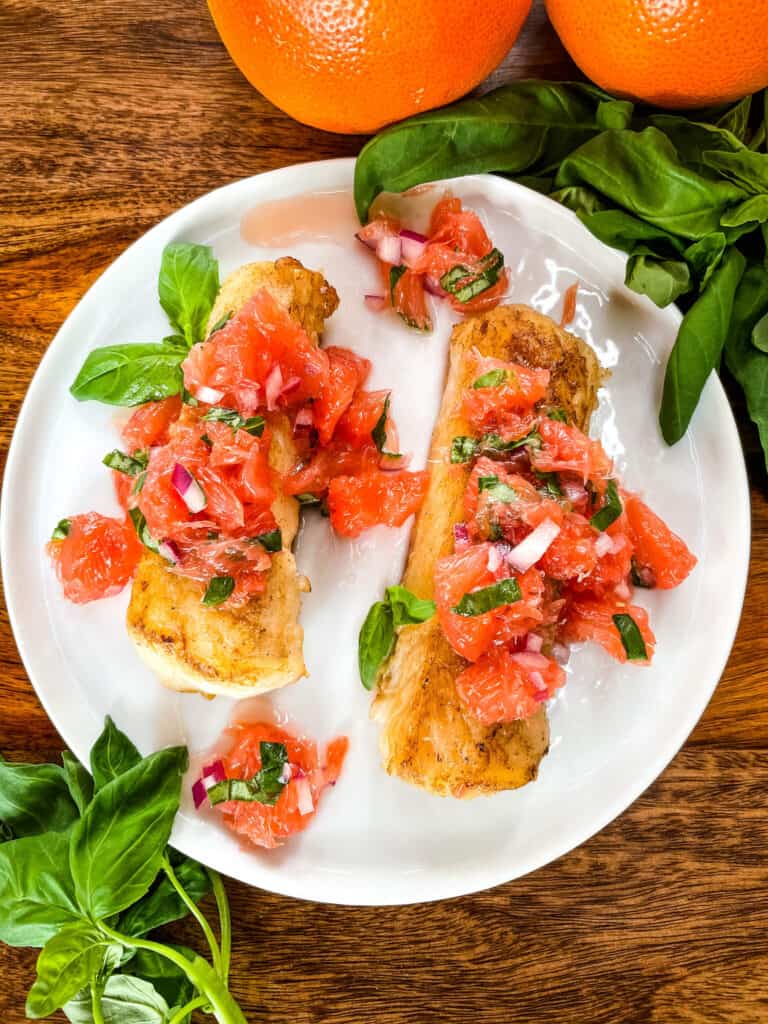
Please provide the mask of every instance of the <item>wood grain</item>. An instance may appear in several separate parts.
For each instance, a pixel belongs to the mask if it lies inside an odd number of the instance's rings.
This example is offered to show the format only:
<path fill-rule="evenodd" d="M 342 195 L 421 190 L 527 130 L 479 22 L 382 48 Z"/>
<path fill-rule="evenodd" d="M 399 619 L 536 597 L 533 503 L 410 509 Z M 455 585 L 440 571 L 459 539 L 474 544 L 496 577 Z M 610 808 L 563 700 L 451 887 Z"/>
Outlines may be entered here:
<path fill-rule="evenodd" d="M 753 564 L 741 628 L 726 673 L 698 728 L 668 770 L 623 816 L 578 850 L 527 878 L 482 894 L 437 904 L 395 909 L 351 909 L 302 903 L 229 884 L 236 924 L 233 988 L 250 1021 L 274 1024 L 511 1024 L 730 1024 L 768 1021 L 768 867 L 768 712 L 766 607 L 768 603 L 768 510 L 765 469 L 743 409 L 735 398 L 752 480 Z M 0 101 L 0 447 L 3 465 L 15 418 L 35 367 L 61 322 L 98 274 L 132 241 L 160 219 L 196 196 L 231 180 L 294 162 L 357 153 L 360 138 L 330 135 L 293 123 L 252 90 L 229 61 L 212 27 L 203 0 L 90 0 L 0 0 L 0 33 L 5 43 Z M 3 609 L 0 621 L 0 750 L 12 760 L 52 760 L 63 746 L 29 686 Z M 576 74 L 537 4 L 520 42 L 490 81 L 494 84 L 522 75 L 566 78 Z M 23 1021 L 23 994 L 31 981 L 35 953 L 0 948 L 0 1020 L 8 1024 Z M 180 941 L 194 941 L 192 929 L 182 925 L 172 933 Z"/>

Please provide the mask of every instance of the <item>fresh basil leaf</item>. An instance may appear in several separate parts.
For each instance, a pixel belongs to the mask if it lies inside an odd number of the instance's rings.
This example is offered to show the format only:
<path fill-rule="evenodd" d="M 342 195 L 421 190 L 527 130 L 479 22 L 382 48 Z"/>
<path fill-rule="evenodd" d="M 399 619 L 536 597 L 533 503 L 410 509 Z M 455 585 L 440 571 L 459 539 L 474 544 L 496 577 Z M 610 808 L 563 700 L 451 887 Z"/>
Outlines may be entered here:
<path fill-rule="evenodd" d="M 183 404 L 195 408 L 200 406 L 199 400 L 190 393 L 185 386 L 182 386 L 181 397 Z"/>
<path fill-rule="evenodd" d="M 266 551 L 274 553 L 282 550 L 282 535 L 280 527 L 270 531 L 259 535 L 253 538 L 253 542 L 258 542 Z"/>
<path fill-rule="evenodd" d="M 50 1015 L 74 997 L 102 973 L 118 966 L 123 948 L 107 937 L 94 925 L 88 921 L 67 926 L 48 941 L 41 952 L 37 962 L 37 977 L 27 998 L 26 1011 L 29 1018 L 36 1019 Z"/>
<path fill-rule="evenodd" d="M 758 428 L 767 468 L 768 464 L 768 356 L 751 342 L 756 327 L 768 313 L 768 275 L 764 266 L 753 262 L 745 271 L 736 293 L 725 351 L 725 359 L 729 370 L 737 380 L 744 392 L 750 417 Z"/>
<path fill-rule="evenodd" d="M 133 456 L 128 455 L 117 449 L 115 449 L 104 457 L 102 461 L 104 465 L 114 470 L 135 478 L 147 468 L 149 456 L 147 451 L 136 452 Z"/>
<path fill-rule="evenodd" d="M 149 531 L 144 515 L 138 507 L 130 508 L 128 513 L 139 539 L 143 545 L 153 552 L 158 553 L 159 547 L 158 543 Z"/>
<path fill-rule="evenodd" d="M 283 769 L 289 761 L 285 744 L 261 741 L 260 747 L 261 768 L 249 780 L 229 779 L 217 783 L 208 790 L 208 797 L 212 806 L 225 801 L 256 802 L 270 806 L 276 803 L 287 782 L 283 780 Z"/>
<path fill-rule="evenodd" d="M 395 289 L 397 284 L 406 271 L 406 265 L 390 266 L 389 277 L 390 300 L 394 306 L 395 301 Z"/>
<path fill-rule="evenodd" d="M 117 930 L 131 936 L 142 937 L 155 929 L 186 917 L 189 911 L 166 875 L 161 874 L 147 893 L 120 915 Z M 210 878 L 204 867 L 191 858 L 184 857 L 172 866 L 177 878 L 192 900 L 197 904 L 207 895 L 211 888 Z"/>
<path fill-rule="evenodd" d="M 526 446 L 535 449 L 541 447 L 541 436 L 535 428 L 522 438 L 506 442 L 499 434 L 489 433 L 478 439 L 465 436 L 459 436 L 453 439 L 451 450 L 451 463 L 457 463 L 468 462 L 477 455 L 482 454 L 492 457 L 497 454 L 513 451 Z"/>
<path fill-rule="evenodd" d="M 2 844 L 11 841 L 16 838 L 16 837 L 11 827 L 4 822 L 0 820 L 0 844 Z"/>
<path fill-rule="evenodd" d="M 419 598 L 406 588 L 400 585 L 393 585 L 386 588 L 386 599 L 392 610 L 393 625 L 395 629 L 405 625 L 418 624 L 428 620 L 435 614 L 436 606 L 434 601 Z"/>
<path fill-rule="evenodd" d="M 231 310 L 217 320 L 208 333 L 207 337 L 210 338 L 215 333 L 220 330 L 231 320 L 234 314 Z"/>
<path fill-rule="evenodd" d="M 168 1024 L 171 1018 L 169 1004 L 158 989 L 149 981 L 131 974 L 114 974 L 107 979 L 101 999 L 101 1011 L 104 1024 Z M 62 1007 L 71 1024 L 94 1024 L 90 989 L 84 989 Z M 195 995 L 193 989 L 189 996 Z"/>
<path fill-rule="evenodd" d="M 480 259 L 471 266 L 459 265 L 446 272 L 440 279 L 441 287 L 460 303 L 468 302 L 497 283 L 504 266 L 504 255 L 495 247 L 490 253 Z"/>
<path fill-rule="evenodd" d="M 731 247 L 699 297 L 686 313 L 680 326 L 677 338 L 667 364 L 660 414 L 660 423 L 663 436 L 668 444 L 674 444 L 684 435 L 697 404 L 702 390 L 711 372 L 719 363 L 723 347 L 728 337 L 736 292 L 745 267 L 745 259 L 737 249 Z"/>
<path fill-rule="evenodd" d="M 68 518 L 62 518 L 57 524 L 52 533 L 51 538 L 52 541 L 61 540 L 65 539 L 69 534 L 71 527 L 71 520 Z"/>
<path fill-rule="evenodd" d="M 549 409 L 546 415 L 549 419 L 567 424 L 568 424 L 568 417 L 565 411 L 561 408 Z"/>
<path fill-rule="evenodd" d="M 507 382 L 509 374 L 506 370 L 500 369 L 496 369 L 487 372 L 476 379 L 472 385 L 472 389 L 491 388 L 498 387 Z"/>
<path fill-rule="evenodd" d="M 107 404 L 126 407 L 163 399 L 180 393 L 183 383 L 181 364 L 185 353 L 177 348 L 156 343 L 138 343 L 106 346 L 90 352 L 70 389 L 71 394 L 79 401 L 94 400 Z"/>
<path fill-rule="evenodd" d="M 604 503 L 600 509 L 590 518 L 590 524 L 596 529 L 602 532 L 606 530 L 622 513 L 623 507 L 616 484 L 614 480 L 609 480 L 607 486 Z"/>
<path fill-rule="evenodd" d="M 468 436 L 457 436 L 452 441 L 450 458 L 451 464 L 457 464 L 469 462 L 475 457 L 479 450 L 480 444 L 479 440 Z"/>
<path fill-rule="evenodd" d="M 561 498 L 563 493 L 557 474 L 553 472 L 546 472 L 534 471 L 535 475 L 542 483 L 541 491 L 547 496 L 556 499 Z"/>
<path fill-rule="evenodd" d="M 163 251 L 158 282 L 158 294 L 161 306 L 166 313 L 173 328 L 181 334 L 189 347 L 205 338 L 205 329 L 219 289 L 218 263 L 209 246 L 185 243 L 170 243 Z"/>
<path fill-rule="evenodd" d="M 592 86 L 573 83 L 518 81 L 494 90 L 481 97 L 472 97 L 443 108 L 417 115 L 382 131 L 365 145 L 356 161 L 354 189 L 356 207 L 361 223 L 365 223 L 372 200 L 382 191 L 401 192 L 415 185 L 444 178 L 493 171 L 518 175 L 524 172 L 541 175 L 558 165 L 568 153 L 602 129 L 596 118 L 599 105 L 611 97 Z"/>
<path fill-rule="evenodd" d="M 386 426 L 390 403 L 390 395 L 388 394 L 385 399 L 382 411 L 371 433 L 371 437 L 378 451 L 385 454 L 386 436 Z"/>
<path fill-rule="evenodd" d="M 89 773 L 69 751 L 64 751 L 62 755 L 63 766 L 69 792 L 81 815 L 93 796 L 94 786 L 93 781 Z"/>
<path fill-rule="evenodd" d="M 12 946 L 42 947 L 62 928 L 82 919 L 75 900 L 74 885 L 69 866 L 70 833 L 48 832 L 0 844 L 0 941 Z"/>
<path fill-rule="evenodd" d="M 640 132 L 626 130 L 605 132 L 585 143 L 563 160 L 557 173 L 556 185 L 560 188 L 570 185 L 585 185 L 598 191 L 639 218 L 682 238 L 696 240 L 719 229 L 721 216 L 728 208 L 746 198 L 745 192 L 732 182 L 702 175 L 681 162 L 673 143 L 657 128 L 649 127 Z"/>
<path fill-rule="evenodd" d="M 659 307 L 665 307 L 690 290 L 691 286 L 690 270 L 686 262 L 679 260 L 660 260 L 639 246 L 630 256 L 627 262 L 625 274 L 625 284 L 635 292 L 646 295 Z"/>
<path fill-rule="evenodd" d="M 310 506 L 319 505 L 322 500 L 315 495 L 310 493 L 302 493 L 295 496 L 300 506 Z"/>
<path fill-rule="evenodd" d="M 693 120 L 681 115 L 665 113 L 655 113 L 648 116 L 647 123 L 662 131 L 674 146 L 681 161 L 698 171 L 703 171 L 706 166 L 703 156 L 706 151 L 738 152 L 744 148 L 743 143 L 729 128 L 727 123 L 720 124 L 706 123 L 701 119 Z"/>
<path fill-rule="evenodd" d="M 554 190 L 554 179 L 548 196 L 570 209 L 583 219 L 599 211 L 609 209 L 608 204 L 598 193 L 591 189 L 581 186 L 569 186 L 562 189 Z"/>
<path fill-rule="evenodd" d="M 153 754 L 99 789 L 80 820 L 75 825 L 71 833 L 70 864 L 78 902 L 83 911 L 95 918 L 103 918 L 120 912 L 142 897 L 158 873 L 179 803 L 181 779 L 188 762 L 186 747 L 171 747 Z"/>
<path fill-rule="evenodd" d="M 467 617 L 472 617 L 483 614 L 497 607 L 514 603 L 520 600 L 522 596 L 518 582 L 515 578 L 509 578 L 497 582 L 491 585 L 464 594 L 458 604 L 451 609 L 453 613 Z"/>
<path fill-rule="evenodd" d="M 247 418 L 242 417 L 236 410 L 214 406 L 202 418 L 202 420 L 224 422 L 235 431 L 242 429 L 254 436 L 262 436 L 266 422 L 263 416 L 258 415 Z"/>
<path fill-rule="evenodd" d="M 699 289 L 703 290 L 720 263 L 727 247 L 726 238 L 724 232 L 715 232 L 693 243 L 684 251 L 683 255 L 693 274 L 699 281 Z"/>
<path fill-rule="evenodd" d="M 749 134 L 750 117 L 752 105 L 752 95 L 747 95 L 727 109 L 717 119 L 716 123 L 718 127 L 729 132 L 741 142 L 746 144 Z"/>
<path fill-rule="evenodd" d="M 395 636 L 392 607 L 389 601 L 378 601 L 372 605 L 360 630 L 358 641 L 358 665 L 360 677 L 364 687 L 369 690 L 373 689 L 381 666 L 389 656 L 393 648 Z"/>
<path fill-rule="evenodd" d="M 151 985 L 171 1007 L 182 1007 L 195 996 L 195 989 L 185 973 L 175 964 L 153 951 L 139 949 L 131 962 L 130 969 L 131 975 Z M 196 954 L 189 948 L 173 944 L 167 944 L 174 950 L 192 962 Z"/>
<path fill-rule="evenodd" d="M 596 114 L 597 123 L 602 128 L 612 130 L 621 130 L 629 127 L 632 121 L 635 105 L 629 101 L 612 99 L 599 103 Z"/>
<path fill-rule="evenodd" d="M 78 817 L 78 810 L 70 794 L 64 769 L 54 764 L 14 764 L 0 760 L 0 819 L 11 828 L 17 837 L 33 836 L 48 832 L 60 832 L 66 830 Z"/>
<path fill-rule="evenodd" d="M 768 353 L 768 314 L 765 314 L 755 325 L 751 334 L 751 341 L 753 346 L 763 353 Z"/>
<path fill-rule="evenodd" d="M 115 724 L 111 717 L 107 715 L 102 732 L 93 745 L 90 755 L 91 774 L 97 791 L 141 762 L 141 754 L 129 738 Z"/>
<path fill-rule="evenodd" d="M 727 152 L 712 150 L 704 152 L 702 156 L 703 163 L 750 193 L 761 194 L 768 192 L 768 154 L 755 152 L 743 147 L 737 152 Z"/>
<path fill-rule="evenodd" d="M 725 213 L 721 219 L 721 227 L 728 229 L 742 229 L 746 232 L 753 230 L 759 225 L 768 221 L 768 194 L 753 195 Z M 728 233 L 734 241 L 732 231 Z"/>
<path fill-rule="evenodd" d="M 619 634 L 629 660 L 648 660 L 647 649 L 640 630 L 635 621 L 630 614 L 613 614 L 612 619 Z"/>
<path fill-rule="evenodd" d="M 660 258 L 673 258 L 684 250 L 684 242 L 669 231 L 641 219 L 621 209 L 604 209 L 588 214 L 580 214 L 580 219 L 593 235 L 605 244 L 631 254 L 640 245 Z M 555 193 L 554 197 L 559 198 L 561 193 Z"/>
<path fill-rule="evenodd" d="M 214 577 L 209 581 L 201 602 L 204 606 L 215 607 L 227 600 L 234 590 L 235 582 L 233 578 L 229 576 L 223 576 L 219 577 Z"/>
<path fill-rule="evenodd" d="M 479 493 L 486 493 L 492 501 L 508 504 L 518 501 L 518 496 L 514 489 L 499 480 L 498 476 L 494 475 L 482 476 L 478 478 L 478 489 Z"/>

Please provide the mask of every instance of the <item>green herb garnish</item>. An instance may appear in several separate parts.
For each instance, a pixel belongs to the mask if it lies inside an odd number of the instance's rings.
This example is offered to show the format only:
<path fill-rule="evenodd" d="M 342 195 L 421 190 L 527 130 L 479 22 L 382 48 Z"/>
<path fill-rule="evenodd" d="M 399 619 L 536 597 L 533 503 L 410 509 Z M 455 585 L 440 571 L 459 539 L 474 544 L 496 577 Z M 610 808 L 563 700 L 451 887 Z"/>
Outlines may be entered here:
<path fill-rule="evenodd" d="M 129 510 L 129 515 L 136 531 L 138 537 L 142 544 L 150 550 L 156 553 L 159 553 L 159 544 L 151 534 L 148 529 L 145 517 L 137 506 Z"/>
<path fill-rule="evenodd" d="M 315 495 L 310 493 L 302 493 L 295 496 L 301 507 L 318 505 L 321 503 L 321 499 Z"/>
<path fill-rule="evenodd" d="M 234 314 L 230 311 L 226 313 L 213 325 L 208 333 L 208 339 L 215 333 L 220 330 L 231 320 Z"/>
<path fill-rule="evenodd" d="M 385 447 L 386 443 L 386 426 L 390 402 L 390 395 L 388 394 L 385 400 L 382 411 L 371 433 L 372 439 L 377 449 L 380 453 L 389 457 L 398 459 L 403 457 L 401 454 L 388 451 Z"/>
<path fill-rule="evenodd" d="M 390 655 L 395 643 L 395 630 L 403 626 L 425 622 L 435 614 L 435 602 L 428 600 L 420 599 L 404 587 L 399 585 L 387 587 L 383 601 L 378 601 L 371 607 L 360 631 L 358 643 L 358 663 L 360 676 L 363 686 L 369 690 L 373 688 L 382 665 Z"/>
<path fill-rule="evenodd" d="M 542 484 L 541 491 L 551 498 L 557 499 L 563 497 L 563 492 L 559 482 L 558 475 L 553 472 L 548 472 L 534 471 L 535 476 L 540 480 Z"/>
<path fill-rule="evenodd" d="M 607 487 L 605 498 L 603 506 L 591 517 L 590 522 L 593 527 L 600 531 L 605 531 L 622 513 L 622 504 L 615 481 L 609 479 Z"/>
<path fill-rule="evenodd" d="M 241 429 L 254 436 L 262 436 L 266 422 L 263 416 L 257 415 L 247 418 L 242 417 L 236 410 L 214 406 L 201 418 L 206 421 L 224 422 L 233 429 L 233 433 Z"/>
<path fill-rule="evenodd" d="M 226 801 L 246 802 L 256 802 L 270 806 L 274 806 L 288 781 L 284 771 L 288 758 L 286 747 L 282 743 L 261 741 L 260 746 L 261 768 L 249 780 L 233 779 L 226 779 L 212 786 L 208 791 L 208 798 L 212 806 Z"/>
<path fill-rule="evenodd" d="M 213 607 L 220 605 L 229 598 L 233 591 L 235 586 L 235 582 L 233 578 L 229 576 L 222 576 L 218 577 L 213 577 L 209 582 L 207 586 L 201 603 L 206 606 Z"/>
<path fill-rule="evenodd" d="M 566 424 L 568 423 L 568 418 L 564 410 L 560 408 L 549 409 L 547 413 L 548 418 Z"/>
<path fill-rule="evenodd" d="M 491 388 L 498 387 L 507 382 L 509 378 L 509 374 L 506 370 L 500 369 L 494 369 L 482 375 L 475 380 L 472 385 L 472 389 Z"/>
<path fill-rule="evenodd" d="M 451 609 L 456 614 L 467 617 L 472 617 L 483 614 L 497 607 L 514 603 L 520 600 L 522 596 L 517 579 L 510 577 L 483 588 L 465 593 L 458 604 Z"/>
<path fill-rule="evenodd" d="M 504 503 L 511 503 L 517 501 L 518 497 L 517 493 L 505 483 L 499 480 L 498 476 L 494 475 L 480 476 L 478 479 L 478 489 L 479 493 L 487 493 L 491 500 Z"/>
<path fill-rule="evenodd" d="M 71 527 L 71 520 L 68 518 L 62 518 L 57 524 L 52 533 L 51 538 L 52 541 L 64 540 L 69 534 Z"/>
<path fill-rule="evenodd" d="M 617 629 L 629 660 L 648 660 L 647 649 L 640 630 L 636 622 L 629 614 L 621 613 L 612 616 L 613 622 Z"/>
<path fill-rule="evenodd" d="M 504 266 L 504 259 L 503 254 L 495 248 L 471 267 L 463 265 L 457 265 L 440 277 L 440 286 L 459 302 L 464 303 L 468 302 L 497 283 L 501 272 Z"/>
<path fill-rule="evenodd" d="M 130 456 L 116 449 L 106 455 L 102 460 L 103 464 L 114 470 L 132 477 L 136 477 L 147 469 L 149 454 L 147 451 L 139 451 Z"/>
<path fill-rule="evenodd" d="M 450 461 L 455 464 L 468 462 L 473 458 L 482 454 L 492 457 L 497 454 L 513 451 L 526 446 L 535 449 L 541 447 L 541 437 L 537 430 L 533 429 L 524 437 L 517 440 L 506 441 L 499 435 L 495 433 L 489 433 L 477 439 L 466 436 L 458 436 L 454 438 L 452 443 Z"/>
<path fill-rule="evenodd" d="M 280 527 L 273 530 L 263 533 L 252 538 L 253 543 L 258 542 L 266 551 L 274 553 L 282 550 L 282 535 Z"/>
<path fill-rule="evenodd" d="M 407 269 L 405 265 L 399 265 L 390 267 L 389 276 L 390 296 L 393 306 L 395 302 L 395 288 L 398 282 Z"/>

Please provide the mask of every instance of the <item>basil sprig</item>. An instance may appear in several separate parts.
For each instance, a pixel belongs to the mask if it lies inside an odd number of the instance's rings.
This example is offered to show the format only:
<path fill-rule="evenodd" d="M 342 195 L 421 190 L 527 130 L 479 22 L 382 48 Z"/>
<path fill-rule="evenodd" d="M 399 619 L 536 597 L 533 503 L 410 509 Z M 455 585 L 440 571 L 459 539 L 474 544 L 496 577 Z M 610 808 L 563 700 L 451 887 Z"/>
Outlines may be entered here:
<path fill-rule="evenodd" d="M 468 302 L 497 283 L 504 266 L 504 256 L 498 249 L 494 249 L 471 266 L 457 265 L 442 275 L 440 279 L 440 286 L 461 304 Z"/>
<path fill-rule="evenodd" d="M 221 604 L 229 598 L 235 587 L 235 582 L 233 578 L 229 576 L 222 576 L 218 577 L 213 577 L 208 583 L 201 602 L 204 606 L 215 607 Z"/>
<path fill-rule="evenodd" d="M 424 623 L 435 614 L 435 603 L 430 600 L 420 599 L 402 585 L 387 587 L 384 600 L 372 605 L 361 628 L 358 641 L 358 667 L 363 686 L 369 690 L 374 687 L 381 667 L 391 653 L 394 646 L 396 629 L 406 625 Z"/>
<path fill-rule="evenodd" d="M 29 993 L 26 1008 L 29 1018 L 46 1017 L 62 1007 L 72 1022 L 133 1021 L 155 1024 L 184 1019 L 178 1012 L 194 1000 L 212 1005 L 219 1024 L 246 1024 L 228 989 L 227 978 L 231 933 L 226 895 L 218 875 L 167 846 L 180 801 L 182 778 L 189 762 L 185 747 L 171 747 L 144 757 L 109 718 L 90 755 L 90 773 L 66 751 L 62 766 L 10 764 L 0 759 L 0 817 L 6 824 L 0 849 L 0 939 L 10 945 L 39 947 L 35 981 Z M 183 947 L 165 945 L 152 931 L 189 914 L 191 910 L 203 925 L 210 946 L 211 962 Z M 214 884 L 221 913 L 221 945 L 197 905 Z"/>
<path fill-rule="evenodd" d="M 510 577 L 485 587 L 464 594 L 458 604 L 451 609 L 456 614 L 467 617 L 472 617 L 486 613 L 497 607 L 514 603 L 520 600 L 522 596 L 517 579 Z"/>
<path fill-rule="evenodd" d="M 230 409 L 224 407 L 214 406 L 203 415 L 202 420 L 223 422 L 230 426 L 234 432 L 241 429 L 254 436 L 262 436 L 266 422 L 263 416 L 257 415 L 246 418 L 242 417 L 236 410 Z"/>
<path fill-rule="evenodd" d="M 103 464 L 116 471 L 122 473 L 131 477 L 135 477 L 145 471 L 148 465 L 149 455 L 148 451 L 138 451 L 131 456 L 124 453 L 118 449 L 116 449 L 106 455 L 102 460 Z"/>
<path fill-rule="evenodd" d="M 768 280 L 765 273 L 765 241 L 768 230 L 768 135 L 765 118 L 766 90 L 710 114 L 697 113 L 694 119 L 633 105 L 586 84 L 522 81 L 411 118 L 383 130 L 362 149 L 355 166 L 355 203 L 362 222 L 380 191 L 402 191 L 422 183 L 465 174 L 491 172 L 504 174 L 547 195 L 571 209 L 601 242 L 628 253 L 624 283 L 662 307 L 675 300 L 685 313 L 666 370 L 659 420 L 664 438 L 671 445 L 685 433 L 707 378 L 719 367 L 723 351 L 728 368 L 743 389 L 768 462 L 768 353 L 760 343 L 768 327 L 757 328 L 768 312 Z"/>
<path fill-rule="evenodd" d="M 70 389 L 72 395 L 80 401 L 93 400 L 116 406 L 133 406 L 163 399 L 181 393 L 183 389 L 183 375 L 181 366 L 191 346 L 204 338 L 206 324 L 219 287 L 218 263 L 213 256 L 210 247 L 185 243 L 170 243 L 163 251 L 158 283 L 160 303 L 167 314 L 174 333 L 159 343 L 135 343 L 107 345 L 90 352 Z"/>
<path fill-rule="evenodd" d="M 604 503 L 602 507 L 590 518 L 590 522 L 593 527 L 600 531 L 605 531 L 622 513 L 623 508 L 622 504 L 615 481 L 612 479 L 608 481 Z"/>
<path fill-rule="evenodd" d="M 212 806 L 226 801 L 249 802 L 256 802 L 270 806 L 274 806 L 288 781 L 284 776 L 284 769 L 288 762 L 287 750 L 284 744 L 277 742 L 269 742 L 261 741 L 260 746 L 261 768 L 249 780 L 226 779 L 212 786 L 208 791 L 208 798 Z"/>
<path fill-rule="evenodd" d="M 620 613 L 612 616 L 613 622 L 618 632 L 629 660 L 648 660 L 647 649 L 641 632 L 635 620 L 628 614 Z"/>
<path fill-rule="evenodd" d="M 499 480 L 498 476 L 494 475 L 478 477 L 478 492 L 487 494 L 492 501 L 508 504 L 516 502 L 518 498 L 517 492 L 507 484 Z"/>

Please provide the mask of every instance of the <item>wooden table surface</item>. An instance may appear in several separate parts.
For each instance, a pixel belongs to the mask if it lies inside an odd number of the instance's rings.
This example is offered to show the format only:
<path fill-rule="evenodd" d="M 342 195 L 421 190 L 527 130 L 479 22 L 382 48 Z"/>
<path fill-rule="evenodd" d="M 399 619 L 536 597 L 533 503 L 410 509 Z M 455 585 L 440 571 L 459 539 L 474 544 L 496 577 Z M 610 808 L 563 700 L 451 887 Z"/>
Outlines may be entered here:
<path fill-rule="evenodd" d="M 531 876 L 481 894 L 436 904 L 393 909 L 353 909 L 300 902 L 228 884 L 236 924 L 233 989 L 249 1020 L 283 1024 L 493 1024 L 563 1022 L 586 1024 L 768 1022 L 768 689 L 766 611 L 768 604 L 768 507 L 765 475 L 751 429 L 739 409 L 752 483 L 753 541 L 751 574 L 741 628 L 724 678 L 696 731 L 660 779 L 620 818 L 580 848 Z M 296 124 L 253 91 L 231 63 L 213 29 L 203 0 L 0 0 L 3 69 L 0 102 L 0 435 L 3 463 L 18 410 L 32 374 L 59 325 L 98 275 L 126 246 L 171 211 L 225 182 L 296 162 L 357 153 L 361 138 L 331 135 Z M 3 610 L 1 629 L 0 751 L 11 760 L 52 760 L 63 746 L 30 687 Z M 567 78 L 576 73 L 537 6 L 519 43 L 492 80 L 529 76 Z M 0 947 L 0 1022 L 23 1021 L 23 995 L 32 980 L 35 953 Z M 192 930 L 181 927 L 173 934 L 189 940 Z"/>

